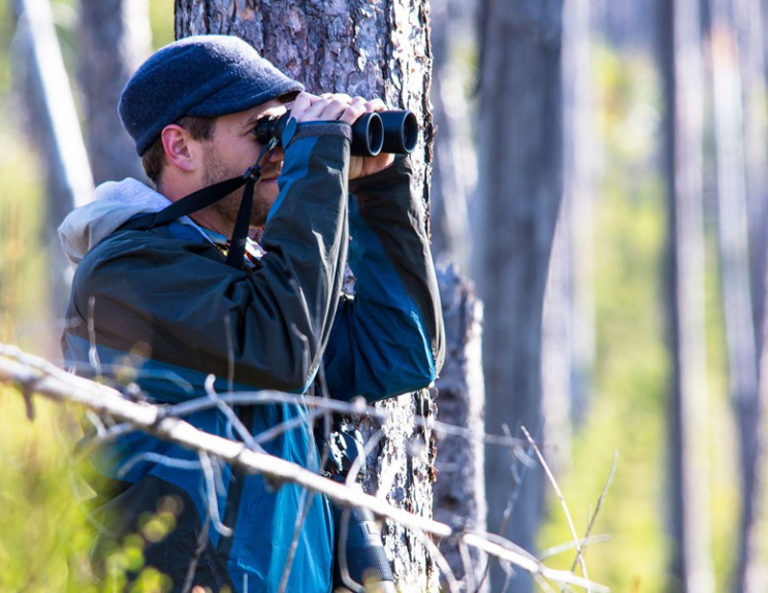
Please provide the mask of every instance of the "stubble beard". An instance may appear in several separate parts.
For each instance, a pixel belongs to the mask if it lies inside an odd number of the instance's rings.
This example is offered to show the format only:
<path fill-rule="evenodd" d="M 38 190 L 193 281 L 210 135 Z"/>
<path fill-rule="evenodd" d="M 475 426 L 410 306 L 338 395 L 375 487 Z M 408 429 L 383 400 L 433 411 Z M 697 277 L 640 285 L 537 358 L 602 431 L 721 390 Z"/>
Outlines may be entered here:
<path fill-rule="evenodd" d="M 225 165 L 220 159 L 213 146 L 209 146 L 204 155 L 203 166 L 204 164 L 203 181 L 205 187 L 242 175 L 245 171 L 235 171 Z M 235 224 L 244 192 L 244 188 L 239 188 L 213 204 L 209 207 L 220 218 L 233 228 Z M 265 198 L 261 194 L 261 186 L 257 183 L 254 188 L 253 202 L 251 210 L 250 225 L 254 227 L 263 227 L 269 210 Z"/>

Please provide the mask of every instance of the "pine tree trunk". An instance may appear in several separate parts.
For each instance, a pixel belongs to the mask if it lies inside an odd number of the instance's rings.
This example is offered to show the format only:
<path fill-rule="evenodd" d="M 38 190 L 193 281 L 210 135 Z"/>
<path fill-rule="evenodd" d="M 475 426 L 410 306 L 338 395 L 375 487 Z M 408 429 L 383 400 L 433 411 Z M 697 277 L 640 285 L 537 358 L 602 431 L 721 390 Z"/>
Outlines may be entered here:
<path fill-rule="evenodd" d="M 673 545 L 671 589 L 692 593 L 710 593 L 715 589 L 711 562 L 709 517 L 706 361 L 704 342 L 704 252 L 702 186 L 702 67 L 700 55 L 699 0 L 673 0 L 661 3 L 659 18 L 661 25 L 661 55 L 666 107 L 665 129 L 667 136 L 666 177 L 669 200 L 669 284 L 670 338 L 672 349 L 674 383 L 670 417 L 670 473 L 672 492 L 670 525 Z"/>
<path fill-rule="evenodd" d="M 422 137 L 412 157 L 415 164 L 414 186 L 428 203 L 432 156 L 432 131 L 429 98 L 431 55 L 428 33 L 429 8 L 426 1 L 410 2 L 403 0 L 340 0 L 329 3 L 318 3 L 307 0 L 176 0 L 176 38 L 205 33 L 225 33 L 241 36 L 287 74 L 301 81 L 310 92 L 342 92 L 369 97 L 379 96 L 392 108 L 406 107 L 415 113 L 422 126 Z M 385 401 L 378 405 L 392 414 L 393 421 L 385 427 L 384 436 L 375 458 L 369 460 L 369 482 L 363 486 L 370 492 L 375 493 L 383 489 L 389 501 L 411 511 L 431 516 L 434 449 L 431 431 L 414 427 L 414 416 L 433 417 L 435 413 L 434 399 L 427 390 Z M 414 535 L 388 522 L 383 530 L 385 546 L 399 586 L 420 591 L 437 590 L 437 573 L 424 548 Z"/>
<path fill-rule="evenodd" d="M 122 90 L 129 77 L 148 55 L 151 48 L 151 38 L 147 0 L 80 0 L 80 37 L 78 78 L 85 99 L 84 104 L 86 128 L 86 139 L 95 183 L 127 177 L 143 178 L 143 171 L 132 140 L 120 123 L 116 109 Z"/>
<path fill-rule="evenodd" d="M 480 238 L 474 270 L 478 273 L 478 288 L 485 307 L 485 320 L 483 346 L 487 404 L 486 431 L 501 435 L 506 428 L 515 433 L 522 424 L 536 437 L 542 429 L 541 382 L 542 312 L 550 253 L 562 194 L 563 171 L 562 142 L 561 53 L 562 0 L 513 0 L 498 3 L 486 0 L 483 5 L 479 121 L 479 208 L 483 217 L 475 234 Z M 488 530 L 503 530 L 503 536 L 532 551 L 542 513 L 543 473 L 538 467 L 523 470 L 519 484 L 513 475 L 514 453 L 505 447 L 486 448 L 486 484 L 488 500 Z M 527 575 L 517 574 L 509 591 L 531 592 L 533 583 Z M 492 573 L 492 590 L 502 591 L 506 575 L 498 566 Z M 505 520 L 507 507 L 512 511 Z"/>

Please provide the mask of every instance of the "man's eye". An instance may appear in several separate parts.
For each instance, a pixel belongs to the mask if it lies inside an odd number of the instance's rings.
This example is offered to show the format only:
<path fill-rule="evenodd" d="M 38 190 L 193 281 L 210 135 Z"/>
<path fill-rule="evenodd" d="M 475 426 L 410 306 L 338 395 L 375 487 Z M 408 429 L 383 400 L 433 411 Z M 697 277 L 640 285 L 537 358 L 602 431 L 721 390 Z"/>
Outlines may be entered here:
<path fill-rule="evenodd" d="M 266 144 L 270 141 L 272 137 L 278 135 L 278 126 L 279 118 L 272 116 L 266 116 L 257 120 L 253 132 L 258 142 L 262 144 Z"/>

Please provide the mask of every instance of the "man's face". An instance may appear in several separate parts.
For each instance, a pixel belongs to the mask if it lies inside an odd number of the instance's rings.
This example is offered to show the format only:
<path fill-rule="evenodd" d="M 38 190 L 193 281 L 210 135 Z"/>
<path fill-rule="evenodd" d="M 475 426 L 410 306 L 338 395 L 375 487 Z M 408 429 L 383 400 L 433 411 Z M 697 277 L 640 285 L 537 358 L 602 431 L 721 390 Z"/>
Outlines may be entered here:
<path fill-rule="evenodd" d="M 263 117 L 279 115 L 286 111 L 284 105 L 275 99 L 246 111 L 220 116 L 216 120 L 212 139 L 203 142 L 203 182 L 206 186 L 241 175 L 254 164 L 262 148 L 254 133 L 257 120 Z M 251 221 L 252 226 L 263 226 L 268 213 L 278 194 L 277 178 L 281 171 L 283 154 L 282 148 L 277 147 L 270 156 L 262 160 L 261 176 L 254 188 L 254 197 Z M 212 208 L 226 221 L 234 224 L 243 193 L 241 189 L 214 204 Z"/>

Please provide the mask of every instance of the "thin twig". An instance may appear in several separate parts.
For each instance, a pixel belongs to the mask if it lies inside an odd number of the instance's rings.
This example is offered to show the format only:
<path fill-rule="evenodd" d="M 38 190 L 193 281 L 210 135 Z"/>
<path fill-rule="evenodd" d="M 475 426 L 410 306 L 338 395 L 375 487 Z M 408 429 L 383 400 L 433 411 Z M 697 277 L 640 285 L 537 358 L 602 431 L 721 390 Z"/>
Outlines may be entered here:
<path fill-rule="evenodd" d="M 420 427 L 429 426 L 434 430 L 436 437 L 457 436 L 467 440 L 488 445 L 522 448 L 526 443 L 525 439 L 516 438 L 509 435 L 479 434 L 473 430 L 432 419 L 427 420 L 417 416 L 413 421 Z M 303 395 L 300 399 L 309 408 L 315 407 L 326 411 L 335 412 L 353 417 L 366 416 L 384 422 L 388 416 L 386 412 L 366 403 L 363 398 L 356 398 L 350 401 L 335 400 L 322 396 Z M 241 391 L 234 393 L 218 393 L 219 399 L 231 405 L 247 405 L 277 403 L 296 403 L 299 399 L 298 395 L 265 389 L 257 391 Z M 169 414 L 182 417 L 194 412 L 214 407 L 212 402 L 199 398 L 170 406 L 168 410 Z"/>
<path fill-rule="evenodd" d="M 580 587 L 598 593 L 609 593 L 609 588 L 578 576 L 569 571 L 552 569 L 543 565 L 540 561 L 528 553 L 522 553 L 517 550 L 507 547 L 509 542 L 505 545 L 492 541 L 489 534 L 465 533 L 462 538 L 467 544 L 527 571 L 532 575 L 539 575 L 548 580 L 562 585 L 566 584 Z"/>
<path fill-rule="evenodd" d="M 616 469 L 618 457 L 618 451 L 614 451 L 612 462 L 607 480 L 599 497 L 595 509 L 590 518 L 583 541 L 587 541 L 593 528 L 597 516 L 601 508 L 610 486 Z M 571 570 L 575 570 L 576 564 L 581 554 L 577 549 L 577 556 L 574 560 Z"/>
<path fill-rule="evenodd" d="M 217 500 L 214 474 L 212 462 L 207 452 L 199 449 L 198 453 L 205 480 L 208 508 L 213 527 L 224 537 L 232 537 L 234 534 L 231 528 L 223 524 L 220 517 Z"/>
<path fill-rule="evenodd" d="M 243 423 L 231 407 L 225 402 L 220 399 L 215 389 L 215 375 L 209 374 L 206 378 L 204 386 L 209 399 L 215 404 L 217 409 L 222 412 L 235 429 L 241 439 L 249 449 L 264 452 L 264 450 L 254 439 L 249 430 Z"/>
<path fill-rule="evenodd" d="M 284 593 L 287 589 L 291 568 L 294 560 L 302 527 L 305 521 L 313 500 L 315 493 L 307 489 L 303 489 L 301 493 L 300 502 L 301 511 L 297 516 L 295 524 L 294 531 L 288 554 L 281 578 L 278 593 Z"/>
<path fill-rule="evenodd" d="M 538 555 L 539 559 L 543 560 L 566 552 L 570 552 L 574 550 L 575 546 L 574 542 L 570 540 L 559 545 L 553 546 L 541 551 Z M 604 543 L 610 541 L 611 537 L 605 533 L 601 535 L 594 536 L 587 538 L 582 538 L 580 541 L 583 549 L 589 545 Z M 571 570 L 575 570 L 575 564 Z"/>
<path fill-rule="evenodd" d="M 298 545 L 300 534 L 309 512 L 315 493 L 313 490 L 303 489 L 301 493 L 300 504 L 301 511 L 297 516 L 295 523 L 294 530 L 282 576 L 278 592 L 281 593 L 287 591 L 288 581 Z M 313 440 L 308 443 L 307 459 L 309 464 L 317 461 L 316 457 L 317 449 Z M 324 463 L 325 457 L 318 462 L 318 467 L 322 468 Z M 314 418 L 308 421 L 313 422 Z"/>
<path fill-rule="evenodd" d="M 499 527 L 497 531 L 499 535 L 505 533 L 514 508 L 519 498 L 522 491 L 522 482 L 527 470 L 533 467 L 529 452 L 525 453 L 521 448 L 516 446 L 512 450 L 515 458 L 521 462 L 522 467 L 522 471 L 518 472 L 516 464 L 511 464 L 511 472 L 513 485 L 512 494 L 508 500 L 502 515 L 502 519 Z M 489 576 L 491 567 L 494 561 L 494 557 L 488 556 L 477 587 L 478 592 Z M 509 426 L 503 422 L 502 427 L 506 438 L 512 438 Z M 509 584 L 509 574 L 502 589 L 506 590 Z"/>
<path fill-rule="evenodd" d="M 417 530 L 412 533 L 431 556 L 445 577 L 448 588 L 451 593 L 459 593 L 460 589 L 459 584 L 451 568 L 446 559 L 437 546 L 431 540 L 427 535 Z"/>
<path fill-rule="evenodd" d="M 552 472 L 538 447 L 525 426 L 521 426 L 521 429 L 526 438 L 533 449 L 543 468 L 559 500 L 571 532 L 576 547 L 578 559 L 582 570 L 582 574 L 585 579 L 588 579 L 586 564 L 583 558 L 581 544 L 566 502 L 561 490 Z M 586 588 L 588 593 L 590 589 Z"/>

